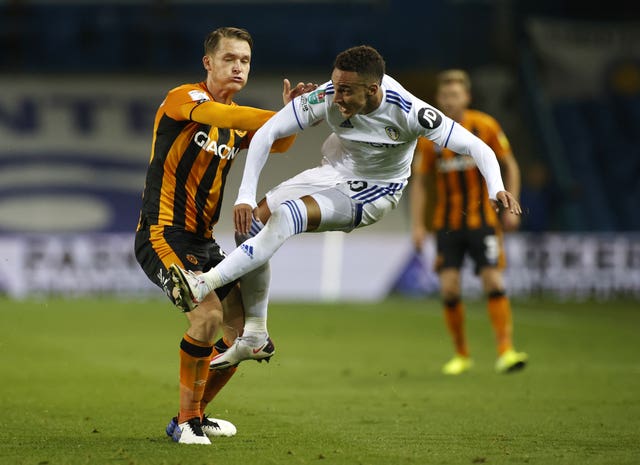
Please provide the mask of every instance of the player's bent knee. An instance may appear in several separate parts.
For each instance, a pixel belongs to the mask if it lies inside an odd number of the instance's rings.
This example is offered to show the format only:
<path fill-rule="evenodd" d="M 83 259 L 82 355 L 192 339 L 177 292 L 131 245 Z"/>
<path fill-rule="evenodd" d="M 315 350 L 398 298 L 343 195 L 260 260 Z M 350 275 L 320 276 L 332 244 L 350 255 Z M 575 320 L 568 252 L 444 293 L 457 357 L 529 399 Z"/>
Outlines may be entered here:
<path fill-rule="evenodd" d="M 299 199 L 295 200 L 288 200 L 284 202 L 272 212 L 271 216 L 265 228 L 268 228 L 276 233 L 279 240 L 283 240 L 293 235 L 302 233 L 306 230 L 307 224 L 306 220 L 307 218 L 306 209 L 303 202 Z"/>
<path fill-rule="evenodd" d="M 495 290 L 503 290 L 504 288 L 502 272 L 501 270 L 495 267 L 486 267 L 480 270 L 480 276 L 482 280 L 485 292 L 489 292 Z"/>
<path fill-rule="evenodd" d="M 336 189 L 328 189 L 312 195 L 318 205 L 320 213 L 320 221 L 316 231 L 343 231 L 347 232 L 351 231 L 359 225 L 362 220 L 362 206 L 340 191 Z"/>
<path fill-rule="evenodd" d="M 284 204 L 282 204 L 272 212 L 268 222 L 271 225 L 277 224 L 281 224 L 288 221 L 288 215 L 289 213 Z"/>
<path fill-rule="evenodd" d="M 457 282 L 448 282 L 445 280 L 441 280 L 441 292 L 440 290 L 441 297 L 444 302 L 453 301 L 458 301 L 461 299 L 461 295 L 460 288 Z"/>

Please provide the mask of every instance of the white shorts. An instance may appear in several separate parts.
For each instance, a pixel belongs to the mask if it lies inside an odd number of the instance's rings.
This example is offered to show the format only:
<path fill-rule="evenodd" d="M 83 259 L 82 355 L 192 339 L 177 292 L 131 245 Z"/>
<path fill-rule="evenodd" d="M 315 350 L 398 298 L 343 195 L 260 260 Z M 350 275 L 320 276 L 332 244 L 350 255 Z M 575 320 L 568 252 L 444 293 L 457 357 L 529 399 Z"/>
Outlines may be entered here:
<path fill-rule="evenodd" d="M 406 182 L 387 183 L 378 181 L 355 179 L 348 179 L 331 165 L 326 164 L 321 166 L 304 171 L 275 187 L 266 194 L 267 205 L 272 212 L 284 201 L 297 199 L 306 196 L 312 196 L 320 206 L 321 214 L 321 222 L 317 232 L 334 230 L 347 231 L 373 224 L 380 220 L 387 212 L 396 207 L 401 197 Z"/>

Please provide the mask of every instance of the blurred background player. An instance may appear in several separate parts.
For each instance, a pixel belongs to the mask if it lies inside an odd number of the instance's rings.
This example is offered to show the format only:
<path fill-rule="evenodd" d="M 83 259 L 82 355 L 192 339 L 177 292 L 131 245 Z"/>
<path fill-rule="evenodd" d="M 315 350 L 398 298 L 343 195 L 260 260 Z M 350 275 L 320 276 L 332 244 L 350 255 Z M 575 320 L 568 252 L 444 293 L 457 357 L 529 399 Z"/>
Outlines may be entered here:
<path fill-rule="evenodd" d="M 225 182 L 231 165 L 239 150 L 247 147 L 254 131 L 267 121 L 275 112 L 234 105 L 233 98 L 247 84 L 253 41 L 247 30 L 224 27 L 212 32 L 205 38 L 203 64 L 207 74 L 204 82 L 182 85 L 171 90 L 158 109 L 155 120 L 152 149 L 135 243 L 136 257 L 147 276 L 177 304 L 172 282 L 167 271 L 170 264 L 176 263 L 197 273 L 208 270 L 223 259 L 223 253 L 213 238 L 212 229 L 218 220 Z M 178 416 L 170 421 L 166 431 L 177 443 L 210 444 L 209 436 L 235 434 L 236 428 L 229 422 L 208 418 L 204 413 L 207 405 L 235 372 L 236 366 L 222 371 L 208 371 L 211 354 L 223 352 L 242 330 L 244 320 L 242 299 L 235 281 L 210 294 L 198 308 L 186 314 L 189 326 L 181 341 L 179 354 L 180 404 Z M 295 95 L 309 89 L 301 84 L 293 90 L 285 79 L 283 94 L 285 104 Z M 285 151 L 293 141 L 293 137 L 274 142 L 272 151 Z M 249 296 L 253 292 L 249 281 L 241 290 Z M 224 320 L 224 336 L 213 345 Z M 249 297 L 244 304 L 250 308 L 252 302 Z"/>
<path fill-rule="evenodd" d="M 470 155 L 478 163 L 489 187 L 484 196 L 502 204 L 515 216 L 521 213 L 519 204 L 509 192 L 505 191 L 496 157 L 487 144 L 428 104 L 411 94 L 385 72 L 385 61 L 373 47 L 359 46 L 342 51 L 336 58 L 330 80 L 313 92 L 294 99 L 258 130 L 250 145 L 242 181 L 234 209 L 234 220 L 238 233 L 254 235 L 208 272 L 196 276 L 181 269 L 179 265 L 170 267 L 174 279 L 179 282 L 184 302 L 194 306 L 203 301 L 211 291 L 263 266 L 289 237 L 305 232 L 340 231 L 349 232 L 375 223 L 398 204 L 410 172 L 416 142 L 419 136 L 428 137 L 440 144 Z M 332 133 L 322 146 L 322 165 L 307 170 L 282 183 L 267 193 L 266 199 L 256 205 L 256 193 L 259 176 L 267 158 L 269 148 L 275 139 L 297 133 L 320 122 L 326 121 Z M 250 358 L 262 357 L 270 342 L 266 324 L 267 306 L 265 301 L 259 315 L 247 308 L 245 331 L 226 352 L 212 358 L 212 368 L 225 367 Z"/>
<path fill-rule="evenodd" d="M 472 258 L 488 300 L 488 311 L 496 336 L 498 356 L 495 366 L 496 372 L 505 373 L 522 369 L 527 361 L 527 354 L 514 351 L 512 336 L 512 317 L 509 299 L 506 295 L 502 272 L 505 262 L 501 230 L 512 231 L 519 227 L 520 217 L 503 211 L 498 215 L 488 201 L 487 188 L 473 158 L 441 146 L 425 138 L 420 138 L 416 147 L 414 162 L 414 177 L 411 183 L 410 195 L 413 243 L 418 252 L 422 250 L 428 227 L 435 231 L 437 247 L 435 268 L 439 275 L 446 324 L 452 336 L 456 354 L 442 369 L 443 373 L 453 375 L 461 374 L 472 367 L 464 326 L 464 308 L 461 298 L 461 280 L 460 269 L 467 254 Z M 488 144 L 494 151 L 504 175 L 506 189 L 518 198 L 520 189 L 520 172 L 509 143 L 497 121 L 487 114 L 468 108 L 471 101 L 471 83 L 468 74 L 462 70 L 447 70 L 438 75 L 435 101 L 440 110 Z"/>

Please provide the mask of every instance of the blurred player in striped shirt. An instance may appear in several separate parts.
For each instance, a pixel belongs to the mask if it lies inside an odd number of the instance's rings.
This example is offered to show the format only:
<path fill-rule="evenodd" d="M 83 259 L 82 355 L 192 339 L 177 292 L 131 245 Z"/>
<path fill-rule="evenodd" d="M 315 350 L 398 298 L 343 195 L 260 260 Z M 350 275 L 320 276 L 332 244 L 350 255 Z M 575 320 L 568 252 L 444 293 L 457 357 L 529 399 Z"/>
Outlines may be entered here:
<path fill-rule="evenodd" d="M 488 299 L 488 312 L 496 335 L 498 358 L 495 365 L 496 371 L 503 373 L 515 371 L 525 367 L 528 355 L 514 350 L 512 338 L 512 319 L 510 302 L 505 292 L 502 271 L 505 261 L 502 239 L 502 227 L 508 231 L 517 229 L 520 217 L 504 211 L 499 215 L 489 202 L 486 184 L 473 158 L 424 138 L 419 138 L 414 159 L 414 177 L 410 191 L 414 246 L 418 251 L 422 250 L 428 226 L 435 231 L 437 247 L 435 269 L 439 273 L 445 320 L 454 342 L 456 355 L 442 367 L 443 373 L 453 375 L 461 374 L 472 367 L 464 326 L 464 309 L 461 299 L 461 284 L 460 269 L 467 254 L 472 258 Z M 509 143 L 498 122 L 488 114 L 468 108 L 471 101 L 471 80 L 464 70 L 448 70 L 439 74 L 436 95 L 436 104 L 449 117 L 487 143 L 493 150 L 504 173 L 507 190 L 517 197 L 520 189 L 520 172 Z"/>

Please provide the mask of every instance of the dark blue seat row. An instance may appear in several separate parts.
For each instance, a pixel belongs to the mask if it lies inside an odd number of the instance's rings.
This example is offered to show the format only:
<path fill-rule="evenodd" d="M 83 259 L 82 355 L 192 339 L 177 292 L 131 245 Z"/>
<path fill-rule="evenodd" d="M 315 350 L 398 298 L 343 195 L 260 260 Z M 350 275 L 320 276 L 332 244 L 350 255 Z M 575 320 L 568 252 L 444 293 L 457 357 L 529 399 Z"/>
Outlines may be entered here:
<path fill-rule="evenodd" d="M 367 43 L 379 48 L 394 69 L 417 67 L 450 66 L 462 59 L 469 66 L 490 61 L 492 20 L 492 7 L 486 4 L 467 8 L 439 2 L 415 2 L 410 12 L 395 8 L 401 1 L 381 2 L 377 1 L 281 2 L 176 2 L 157 0 L 146 2 L 30 2 L 18 1 L 0 3 L 0 69 L 46 72 L 141 72 L 188 73 L 201 70 L 202 42 L 207 32 L 221 26 L 235 26 L 247 28 L 255 38 L 253 64 L 256 69 L 286 72 L 286 67 L 329 70 L 337 52 L 351 46 Z M 446 21 L 469 23 L 452 35 Z M 447 37 L 445 46 L 435 44 L 445 33 Z M 425 25 L 424 17 L 440 18 Z M 35 54 L 42 58 L 33 61 Z"/>
<path fill-rule="evenodd" d="M 597 230 L 635 230 L 640 228 L 640 159 L 640 98 L 602 98 L 582 101 L 564 101 L 555 104 L 553 110 L 556 126 L 561 137 L 564 151 L 574 176 L 579 184 L 580 207 L 588 229 Z"/>

